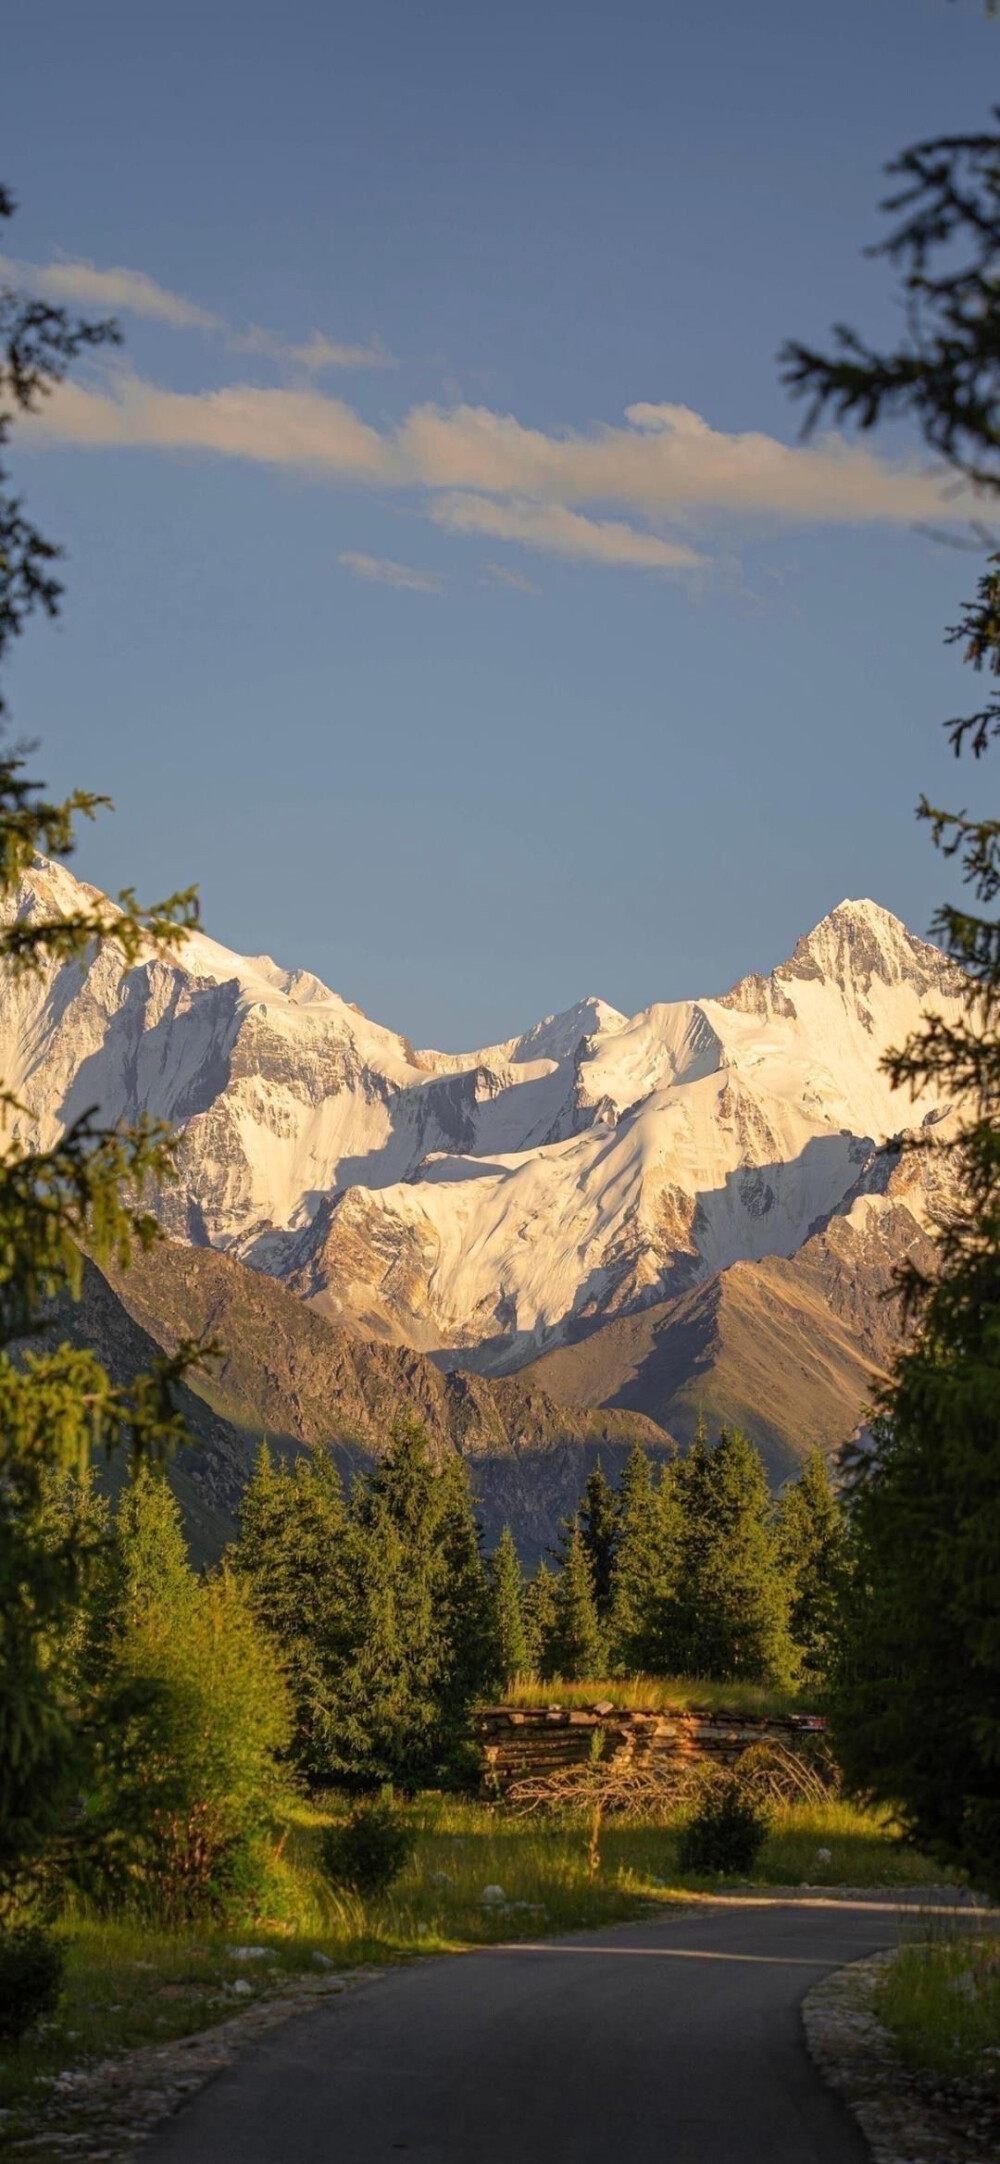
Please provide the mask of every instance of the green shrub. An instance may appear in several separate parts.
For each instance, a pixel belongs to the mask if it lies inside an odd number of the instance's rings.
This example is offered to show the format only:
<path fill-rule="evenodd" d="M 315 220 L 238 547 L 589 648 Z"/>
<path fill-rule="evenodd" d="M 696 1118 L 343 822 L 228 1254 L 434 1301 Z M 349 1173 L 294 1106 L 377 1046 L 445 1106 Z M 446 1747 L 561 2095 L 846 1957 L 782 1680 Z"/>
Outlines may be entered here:
<path fill-rule="evenodd" d="M 736 1774 L 713 1782 L 707 1789 L 697 1811 L 684 1828 L 678 1850 L 678 1860 L 681 1871 L 701 1875 L 710 1874 L 741 1875 L 750 1871 L 767 1835 L 769 1822 L 766 1811 Z"/>
<path fill-rule="evenodd" d="M 0 2041 L 16 2044 L 41 2019 L 52 2014 L 58 2002 L 63 1980 L 64 1956 L 62 1948 L 40 1926 L 21 1925 L 0 1929 Z"/>
<path fill-rule="evenodd" d="M 385 1893 L 402 1872 L 414 1851 L 417 1839 L 417 1832 L 387 1800 L 360 1806 L 345 1823 L 328 1827 L 322 1840 L 321 1855 L 324 1870 L 332 1883 L 365 1896 Z"/>

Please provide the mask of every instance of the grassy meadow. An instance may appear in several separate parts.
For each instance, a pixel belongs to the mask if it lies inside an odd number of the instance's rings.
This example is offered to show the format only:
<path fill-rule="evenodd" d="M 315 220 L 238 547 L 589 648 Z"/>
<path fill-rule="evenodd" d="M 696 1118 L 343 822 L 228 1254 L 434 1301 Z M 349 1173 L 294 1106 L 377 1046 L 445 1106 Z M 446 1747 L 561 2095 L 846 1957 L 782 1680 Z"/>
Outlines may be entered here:
<path fill-rule="evenodd" d="M 61 2073 L 150 2044 L 162 2044 L 229 2018 L 302 1972 L 397 1962 L 508 1940 L 628 1921 L 666 1905 L 736 1888 L 732 1881 L 685 1878 L 677 1869 L 678 1818 L 604 1823 L 597 1871 L 588 1866 L 590 1823 L 586 1813 L 542 1819 L 515 1816 L 501 1806 L 430 1793 L 406 1807 L 420 1835 L 414 1856 L 388 1898 L 365 1901 L 331 1888 L 319 1867 L 318 1846 L 323 1827 L 350 1808 L 345 1798 L 319 1805 L 293 1798 L 272 1863 L 268 1915 L 232 1920 L 224 1928 L 165 1931 L 136 1921 L 105 1921 L 81 1909 L 64 1917 L 57 1928 L 68 1944 L 67 1981 L 57 2018 L 0 2065 L 0 2133 L 12 2137 L 44 2120 L 45 2089 Z M 927 1861 L 899 1844 L 885 1819 L 833 1798 L 821 1807 L 797 1805 L 779 1808 L 754 1873 L 754 1886 L 919 1886 L 941 1876 Z M 500 1887 L 504 1899 L 482 1900 L 486 1887 Z"/>

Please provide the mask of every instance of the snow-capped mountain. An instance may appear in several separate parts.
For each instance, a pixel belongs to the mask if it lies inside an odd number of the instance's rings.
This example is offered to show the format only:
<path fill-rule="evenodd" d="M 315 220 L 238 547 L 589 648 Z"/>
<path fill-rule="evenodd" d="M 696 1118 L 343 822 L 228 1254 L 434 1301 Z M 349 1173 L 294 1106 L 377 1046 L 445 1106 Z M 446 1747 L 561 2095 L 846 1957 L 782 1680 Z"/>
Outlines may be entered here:
<path fill-rule="evenodd" d="M 879 1071 L 883 1052 L 904 1040 L 928 1007 L 957 1014 L 962 984 L 946 960 L 875 903 L 843 901 L 769 977 L 746 977 L 723 996 L 653 1005 L 630 1019 L 594 997 L 506 1042 L 460 1056 L 417 1050 L 305 973 L 229 952 L 200 933 L 124 972 L 109 948 L 88 963 L 0 983 L 0 1078 L 30 1110 L 32 1133 L 48 1144 L 75 1113 L 95 1105 L 109 1122 L 148 1111 L 183 1127 L 179 1184 L 161 1202 L 166 1229 L 185 1240 L 221 1248 L 277 1278 L 359 1333 L 428 1350 L 500 1373 L 625 1313 L 665 1301 L 737 1263 L 792 1257 L 831 1214 L 890 1209 L 876 1151 L 890 1135 L 948 1109 L 931 1093 L 912 1108 Z M 19 913 L 75 909 L 91 895 L 64 868 L 40 859 L 11 905 Z"/>

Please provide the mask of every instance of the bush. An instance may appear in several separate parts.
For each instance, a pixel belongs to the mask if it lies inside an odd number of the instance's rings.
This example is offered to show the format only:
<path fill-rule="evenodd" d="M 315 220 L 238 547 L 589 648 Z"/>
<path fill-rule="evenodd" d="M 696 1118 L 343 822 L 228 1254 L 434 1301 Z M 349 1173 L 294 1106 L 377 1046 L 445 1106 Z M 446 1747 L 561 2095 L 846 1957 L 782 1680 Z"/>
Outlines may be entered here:
<path fill-rule="evenodd" d="M 701 1875 L 708 1874 L 742 1875 L 751 1870 L 768 1831 L 767 1812 L 736 1774 L 713 1782 L 706 1791 L 700 1806 L 683 1830 L 678 1851 L 678 1863 L 682 1871 Z"/>
<path fill-rule="evenodd" d="M 0 1929 L 0 2041 L 17 2044 L 34 2023 L 54 2012 L 61 1990 L 64 1966 L 64 1950 L 41 1927 L 22 1925 Z"/>
<path fill-rule="evenodd" d="M 360 1806 L 345 1823 L 328 1828 L 321 1843 L 321 1857 L 324 1870 L 332 1883 L 364 1896 L 384 1894 L 405 1868 L 416 1846 L 416 1831 L 387 1800 Z"/>

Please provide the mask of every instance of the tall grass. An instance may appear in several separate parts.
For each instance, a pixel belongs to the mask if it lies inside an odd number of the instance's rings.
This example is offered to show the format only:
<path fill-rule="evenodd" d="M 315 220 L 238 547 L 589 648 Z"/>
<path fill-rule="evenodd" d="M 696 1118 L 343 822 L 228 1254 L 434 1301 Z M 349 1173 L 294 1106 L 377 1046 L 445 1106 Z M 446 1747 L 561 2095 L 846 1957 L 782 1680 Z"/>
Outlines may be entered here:
<path fill-rule="evenodd" d="M 934 2080 L 974 2080 L 1000 2094 L 1000 1918 L 989 1928 L 925 1914 L 919 1921 L 920 1940 L 902 1946 L 888 1968 L 876 1996 L 876 2011 L 892 2034 L 902 2059 L 915 2071 Z"/>
<path fill-rule="evenodd" d="M 812 1712 L 820 1709 L 816 1689 L 786 1690 L 745 1682 L 717 1683 L 699 1679 L 642 1677 L 606 1681 L 550 1682 L 522 1679 L 508 1689 L 503 1702 L 512 1707 L 546 1707 L 589 1708 L 604 1700 L 621 1709 L 644 1711 L 682 1711 L 698 1709 L 761 1716 Z"/>

